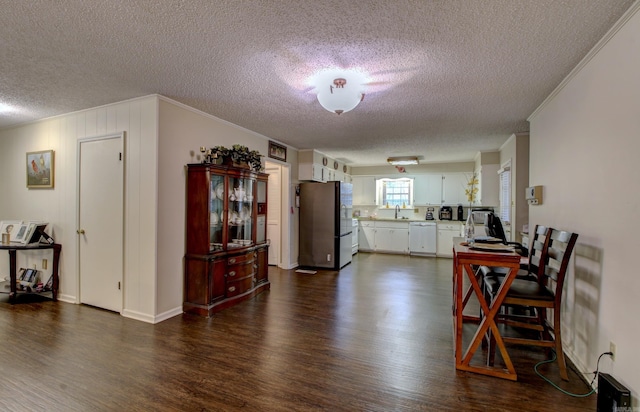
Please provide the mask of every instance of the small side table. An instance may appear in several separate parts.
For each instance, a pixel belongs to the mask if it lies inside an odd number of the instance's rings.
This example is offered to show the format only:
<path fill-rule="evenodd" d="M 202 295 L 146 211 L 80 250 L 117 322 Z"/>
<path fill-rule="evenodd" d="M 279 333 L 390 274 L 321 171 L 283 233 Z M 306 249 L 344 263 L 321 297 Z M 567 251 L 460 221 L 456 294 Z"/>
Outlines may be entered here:
<path fill-rule="evenodd" d="M 0 250 L 7 250 L 10 257 L 10 286 L 9 299 L 10 303 L 14 304 L 18 294 L 17 287 L 17 252 L 20 251 L 52 249 L 53 253 L 53 263 L 52 270 L 53 282 L 51 291 L 41 292 L 37 294 L 51 292 L 53 301 L 57 301 L 57 296 L 59 285 L 59 261 L 61 250 L 61 245 L 56 243 L 52 244 L 38 244 L 22 245 L 18 244 L 0 245 Z"/>

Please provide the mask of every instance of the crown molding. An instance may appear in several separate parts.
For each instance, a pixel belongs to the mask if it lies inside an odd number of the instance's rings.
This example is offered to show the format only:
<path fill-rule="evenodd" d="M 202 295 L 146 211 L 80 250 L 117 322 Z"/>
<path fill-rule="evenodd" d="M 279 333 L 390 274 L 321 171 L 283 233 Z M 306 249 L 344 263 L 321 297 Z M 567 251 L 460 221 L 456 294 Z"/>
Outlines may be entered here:
<path fill-rule="evenodd" d="M 564 88 L 598 53 L 617 33 L 640 9 L 640 1 L 636 1 L 591 50 L 587 54 L 578 64 L 562 81 L 527 119 L 530 122 L 545 108 L 547 104 L 555 98 Z"/>

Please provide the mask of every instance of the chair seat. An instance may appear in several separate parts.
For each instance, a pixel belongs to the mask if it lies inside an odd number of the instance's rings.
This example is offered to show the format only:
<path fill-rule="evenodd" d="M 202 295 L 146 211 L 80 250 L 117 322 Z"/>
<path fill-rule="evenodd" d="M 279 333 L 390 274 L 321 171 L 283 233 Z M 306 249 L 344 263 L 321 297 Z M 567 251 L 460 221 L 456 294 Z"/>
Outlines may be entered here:
<path fill-rule="evenodd" d="M 534 300 L 554 302 L 554 295 L 545 287 L 536 282 L 530 280 L 520 279 L 515 279 L 512 283 L 507 293 L 507 298 Z M 495 295 L 503 280 L 501 277 L 493 276 L 488 276 L 484 278 L 486 287 L 491 294 L 491 295 Z"/>
<path fill-rule="evenodd" d="M 496 267 L 480 266 L 479 270 L 482 272 L 483 277 L 503 277 L 507 274 L 510 269 L 505 267 Z M 516 276 L 516 279 L 522 279 L 531 281 L 531 280 L 535 281 L 538 278 L 533 274 L 528 272 L 528 266 L 522 267 L 522 264 Z"/>

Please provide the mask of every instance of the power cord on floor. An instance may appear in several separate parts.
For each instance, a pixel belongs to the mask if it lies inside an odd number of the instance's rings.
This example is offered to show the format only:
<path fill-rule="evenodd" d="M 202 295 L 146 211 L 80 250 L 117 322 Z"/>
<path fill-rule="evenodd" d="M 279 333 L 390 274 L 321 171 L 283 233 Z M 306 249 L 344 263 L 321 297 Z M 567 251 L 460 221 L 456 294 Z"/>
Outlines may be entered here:
<path fill-rule="evenodd" d="M 574 397 L 580 398 L 587 397 L 595 393 L 595 388 L 592 386 L 599 373 L 599 363 L 603 355 L 613 356 L 613 352 L 605 352 L 601 354 L 598 358 L 596 367 L 596 371 L 594 372 L 594 376 L 590 384 L 591 389 L 588 393 L 582 394 L 575 394 L 567 391 L 561 388 L 549 379 L 543 375 L 538 371 L 538 367 L 543 364 L 550 363 L 555 361 L 557 357 L 555 351 L 552 351 L 553 355 L 552 359 L 539 362 L 534 366 L 534 370 L 538 376 L 539 376 L 551 385 L 556 389 L 565 394 Z"/>

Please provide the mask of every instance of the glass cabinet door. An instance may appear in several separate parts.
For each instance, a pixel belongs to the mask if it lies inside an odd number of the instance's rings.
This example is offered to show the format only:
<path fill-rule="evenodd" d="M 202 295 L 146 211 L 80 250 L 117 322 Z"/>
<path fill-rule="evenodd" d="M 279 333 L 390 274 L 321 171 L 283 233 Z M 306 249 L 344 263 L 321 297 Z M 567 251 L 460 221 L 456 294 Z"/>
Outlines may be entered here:
<path fill-rule="evenodd" d="M 209 235 L 211 251 L 223 250 L 223 229 L 224 207 L 224 176 L 222 176 L 211 174 L 210 181 L 210 208 L 209 206 L 210 218 L 209 222 L 210 230 Z"/>
<path fill-rule="evenodd" d="M 227 248 L 232 248 L 245 247 L 253 244 L 252 236 L 253 208 L 253 179 L 229 177 L 228 204 L 228 211 L 227 215 L 228 221 L 228 238 Z"/>
<path fill-rule="evenodd" d="M 257 216 L 256 239 L 256 243 L 262 243 L 266 241 L 266 231 L 267 227 L 266 222 L 267 182 L 263 181 L 257 181 L 257 211 L 256 209 Z"/>

